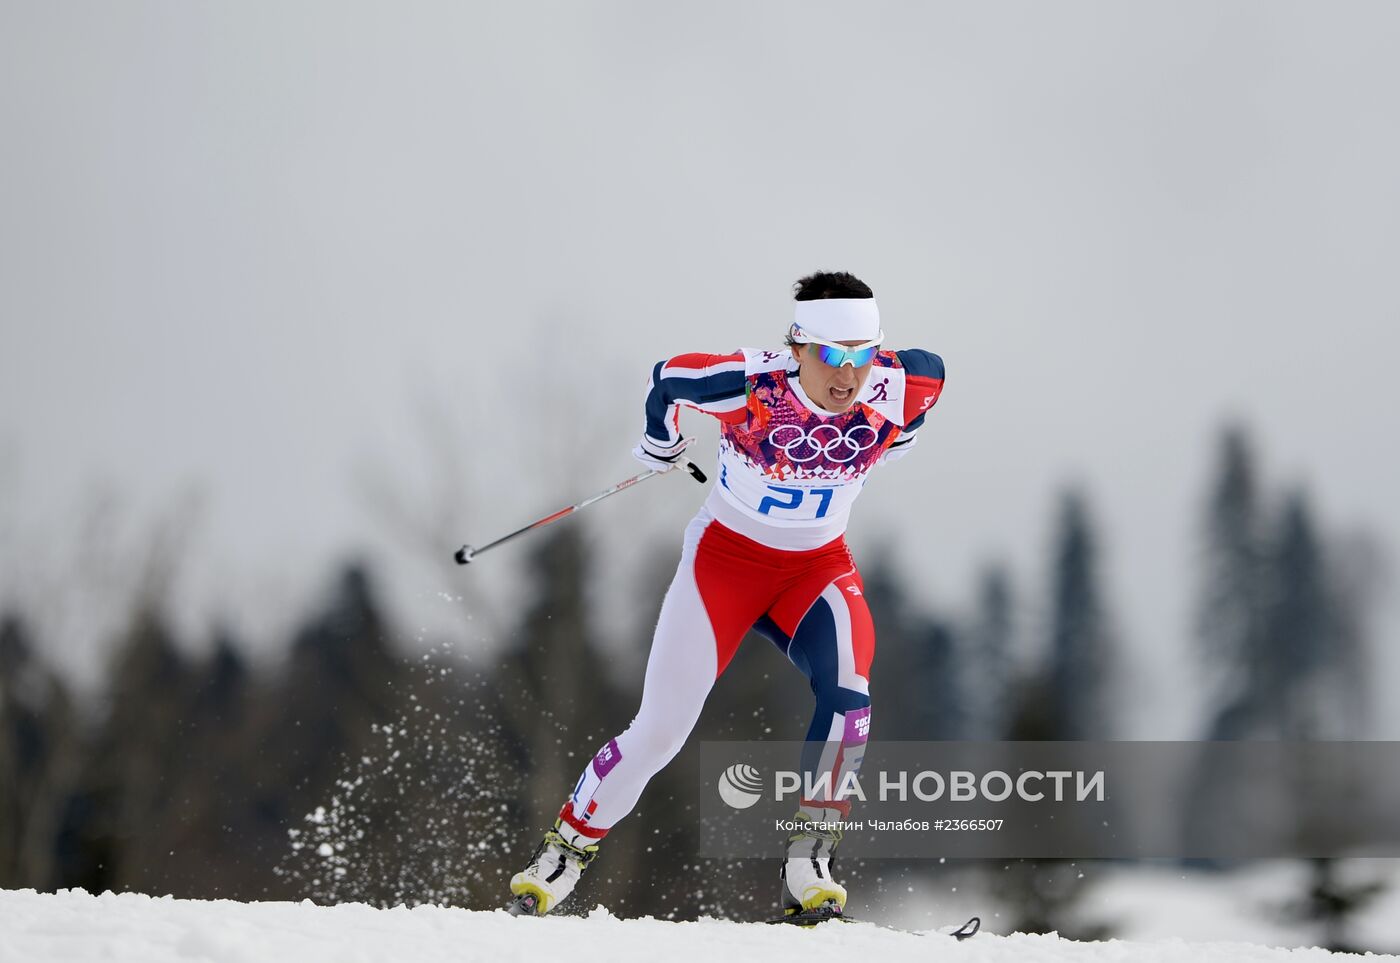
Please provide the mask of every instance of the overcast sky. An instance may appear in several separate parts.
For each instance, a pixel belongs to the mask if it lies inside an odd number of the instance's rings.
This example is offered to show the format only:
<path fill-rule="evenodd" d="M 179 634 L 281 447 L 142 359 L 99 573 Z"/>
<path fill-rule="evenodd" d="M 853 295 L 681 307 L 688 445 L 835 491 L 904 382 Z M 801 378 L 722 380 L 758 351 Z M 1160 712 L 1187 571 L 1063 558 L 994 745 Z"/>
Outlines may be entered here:
<path fill-rule="evenodd" d="M 388 557 L 395 613 L 430 638 L 472 615 L 438 549 L 489 537 L 629 473 L 647 367 L 663 355 L 778 343 L 788 320 L 791 281 L 815 268 L 853 270 L 876 289 L 891 345 L 934 349 L 947 362 L 948 386 L 913 455 L 873 478 L 853 518 L 857 554 L 891 545 L 930 608 L 965 606 L 984 562 L 1008 560 L 1033 618 L 1042 604 L 1052 499 L 1066 482 L 1085 485 L 1104 532 L 1105 569 L 1128 664 L 1159 682 L 1126 724 L 1135 736 L 1181 736 L 1194 678 L 1189 634 L 1199 508 L 1221 424 L 1236 417 L 1253 430 L 1271 486 L 1305 486 L 1329 529 L 1371 531 L 1392 553 L 1400 543 L 1400 470 L 1394 390 L 1400 299 L 1400 7 L 1392 3 L 294 3 L 0 2 L 0 556 L 6 597 L 47 596 L 50 620 L 85 624 L 51 642 L 60 661 L 92 666 L 102 607 L 80 573 L 103 550 L 121 560 L 160 517 L 189 518 L 177 584 L 183 617 L 198 625 L 222 613 L 257 644 L 313 603 L 335 558 L 357 549 Z M 641 548 L 652 535 L 675 541 L 704 493 L 672 476 L 598 506 L 600 591 L 625 625 L 656 613 Z M 384 502 L 397 501 L 440 545 L 398 537 Z M 469 577 L 502 587 L 520 553 L 510 549 Z M 1392 585 L 1380 628 L 1394 641 L 1400 617 Z M 1378 684 L 1394 692 L 1400 657 L 1386 651 Z"/>

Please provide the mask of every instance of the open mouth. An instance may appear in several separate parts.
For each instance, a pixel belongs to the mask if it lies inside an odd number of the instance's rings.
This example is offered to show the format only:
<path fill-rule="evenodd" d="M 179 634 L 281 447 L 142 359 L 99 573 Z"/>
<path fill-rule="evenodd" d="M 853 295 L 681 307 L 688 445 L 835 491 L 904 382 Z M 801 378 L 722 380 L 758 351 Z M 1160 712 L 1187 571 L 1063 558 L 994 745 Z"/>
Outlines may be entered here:
<path fill-rule="evenodd" d="M 854 398 L 854 388 L 844 388 L 830 387 L 829 393 L 833 401 L 841 405 L 846 405 Z"/>

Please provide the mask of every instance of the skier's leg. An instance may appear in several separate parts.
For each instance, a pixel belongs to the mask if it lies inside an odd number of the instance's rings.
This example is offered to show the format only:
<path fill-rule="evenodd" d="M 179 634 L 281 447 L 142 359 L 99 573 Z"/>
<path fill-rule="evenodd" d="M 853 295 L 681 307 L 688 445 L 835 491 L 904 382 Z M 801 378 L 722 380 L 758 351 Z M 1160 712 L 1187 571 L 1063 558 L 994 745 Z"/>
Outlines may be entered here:
<path fill-rule="evenodd" d="M 597 840 L 634 808 L 647 782 L 679 752 L 697 720 L 716 676 L 716 646 L 713 631 L 695 583 L 692 566 L 683 561 L 663 602 L 647 664 L 640 707 L 626 730 L 605 744 L 583 770 L 561 812 L 561 820 L 584 836 Z"/>
<path fill-rule="evenodd" d="M 634 808 L 647 782 L 679 753 L 696 722 L 715 680 L 731 659 L 745 632 L 772 597 L 755 562 L 744 555 L 750 547 L 736 544 L 735 535 L 702 515 L 688 529 L 681 562 L 663 603 L 648 660 L 640 708 L 626 730 L 603 746 L 583 771 L 561 812 L 562 832 L 595 842 Z"/>
<path fill-rule="evenodd" d="M 792 598 L 788 598 L 756 627 L 780 644 L 786 635 L 785 653 L 808 677 L 817 702 L 801 756 L 805 793 L 797 817 L 808 826 L 790 838 L 782 875 L 785 912 L 793 913 L 831 903 L 843 908 L 847 890 L 831 878 L 830 857 L 842 834 L 821 824 L 848 819 L 851 804 L 843 798 L 863 759 L 870 721 L 869 673 L 874 649 L 874 630 L 858 573 L 851 569 L 825 585 L 789 635 L 781 627 L 792 618 Z"/>
<path fill-rule="evenodd" d="M 818 791 L 802 803 L 838 810 L 843 819 L 849 814 L 850 804 L 836 797 L 841 789 L 858 770 L 864 755 L 870 721 L 869 673 L 874 651 L 874 628 L 858 573 L 850 570 L 825 585 L 790 634 L 782 630 L 783 613 L 781 607 L 755 627 L 782 647 L 790 660 L 808 677 L 816 701 L 802 756 L 803 778 Z"/>
<path fill-rule="evenodd" d="M 542 915 L 551 911 L 570 894 L 582 873 L 599 851 L 598 843 L 614 824 L 632 810 L 647 782 L 678 752 L 695 723 L 720 666 L 721 647 L 701 593 L 696 557 L 704 568 L 704 554 L 699 550 L 709 520 L 702 515 L 687 528 L 682 558 L 662 606 L 647 665 L 640 709 L 627 729 L 601 747 L 582 772 L 555 823 L 525 869 L 511 879 L 511 889 L 515 896 L 512 912 Z"/>

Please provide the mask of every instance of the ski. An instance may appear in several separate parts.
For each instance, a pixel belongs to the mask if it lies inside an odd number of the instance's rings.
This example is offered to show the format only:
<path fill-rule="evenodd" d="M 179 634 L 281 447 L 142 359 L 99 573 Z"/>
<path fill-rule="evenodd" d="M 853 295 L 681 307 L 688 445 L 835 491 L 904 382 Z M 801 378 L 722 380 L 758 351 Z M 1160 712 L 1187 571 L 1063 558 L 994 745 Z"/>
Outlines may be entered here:
<path fill-rule="evenodd" d="M 831 921 L 868 925 L 899 932 L 921 935 L 914 931 L 846 916 L 840 906 L 834 903 L 826 903 L 821 906 L 763 921 L 769 924 L 782 924 L 805 927 L 811 927 Z M 538 898 L 535 893 L 525 893 L 513 898 L 505 908 L 511 916 L 537 916 Z M 960 941 L 968 940 L 980 930 L 980 918 L 975 915 L 952 932 L 941 933 Z"/>
<path fill-rule="evenodd" d="M 833 904 L 827 904 L 820 907 L 786 915 L 782 917 L 766 920 L 767 924 L 783 924 L 810 927 L 831 921 L 850 923 L 859 923 L 907 933 L 914 933 L 914 931 L 850 917 L 844 914 L 840 907 Z M 974 916 L 953 931 L 941 934 L 953 937 L 958 941 L 965 941 L 980 931 L 980 918 Z"/>

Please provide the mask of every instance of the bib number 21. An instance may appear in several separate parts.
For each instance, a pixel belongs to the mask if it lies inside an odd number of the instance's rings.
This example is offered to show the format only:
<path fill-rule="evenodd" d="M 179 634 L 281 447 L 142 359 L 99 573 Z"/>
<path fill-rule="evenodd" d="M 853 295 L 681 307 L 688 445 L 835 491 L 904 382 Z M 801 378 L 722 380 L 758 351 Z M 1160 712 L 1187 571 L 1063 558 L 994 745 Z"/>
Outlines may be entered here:
<path fill-rule="evenodd" d="M 806 500 L 810 506 L 809 496 L 815 496 L 819 499 L 813 519 L 825 518 L 834 490 L 833 488 L 818 488 L 806 489 L 768 485 L 769 491 L 785 497 L 781 499 L 772 494 L 765 496 L 760 502 L 758 509 L 759 514 L 769 515 L 775 510 L 786 512 L 795 511 L 802 507 Z"/>

